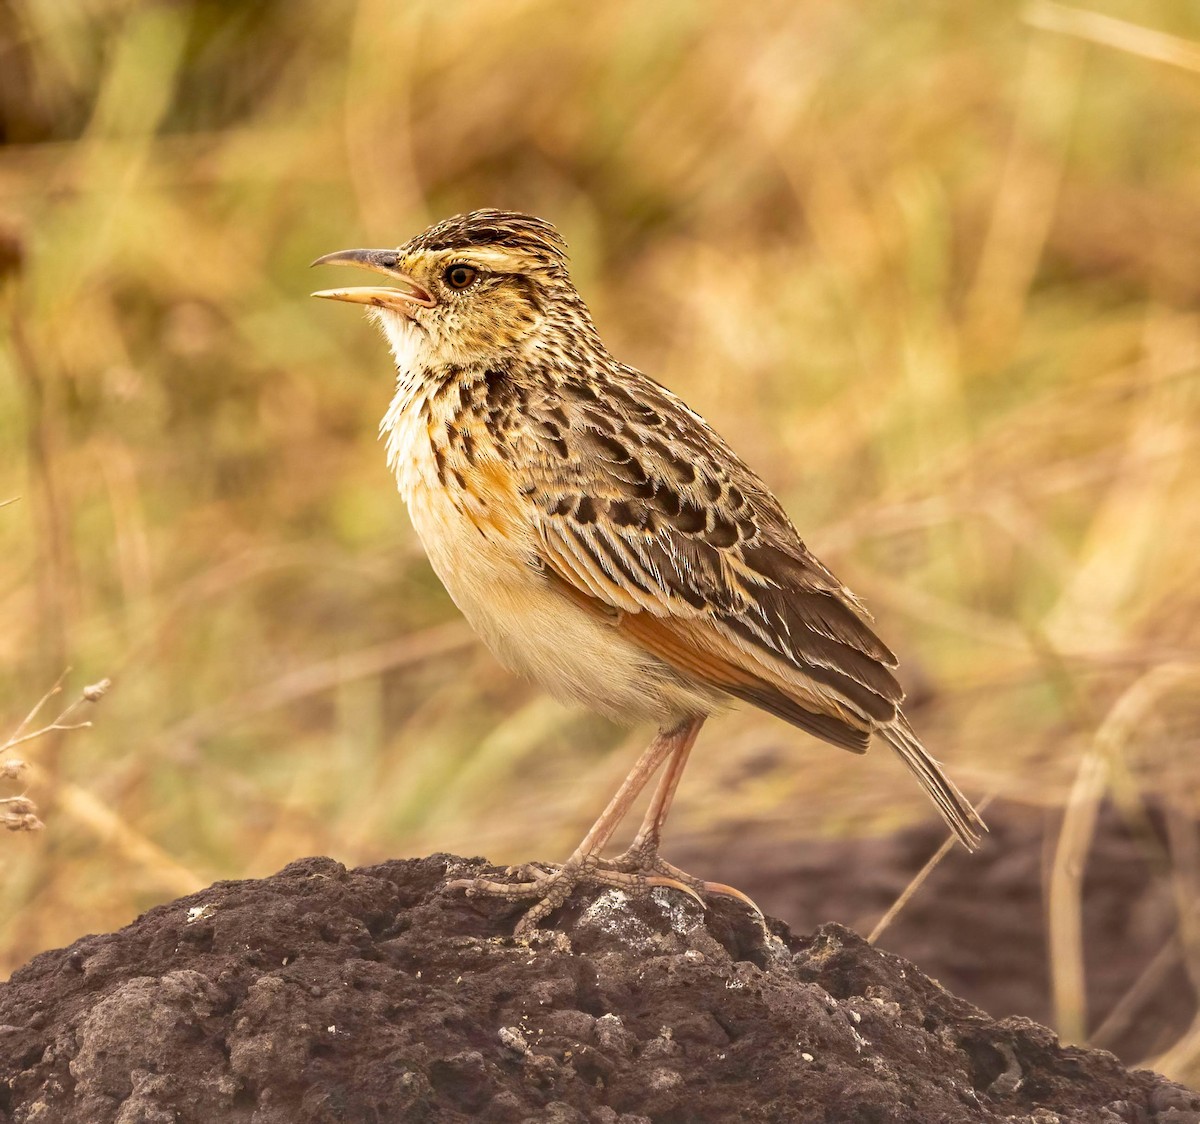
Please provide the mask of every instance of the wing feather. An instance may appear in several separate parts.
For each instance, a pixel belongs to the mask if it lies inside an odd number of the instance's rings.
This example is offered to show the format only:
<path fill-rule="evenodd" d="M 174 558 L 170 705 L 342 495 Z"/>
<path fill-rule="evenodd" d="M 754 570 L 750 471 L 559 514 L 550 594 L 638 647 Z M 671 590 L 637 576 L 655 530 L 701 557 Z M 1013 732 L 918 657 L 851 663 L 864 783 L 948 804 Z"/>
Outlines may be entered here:
<path fill-rule="evenodd" d="M 771 492 L 706 423 L 672 394 L 634 370 L 622 367 L 623 379 L 605 386 L 616 408 L 599 409 L 595 390 L 581 380 L 525 388 L 523 406 L 535 422 L 520 433 L 527 446 L 514 452 L 531 477 L 521 494 L 528 501 L 538 567 L 557 578 L 569 596 L 680 673 L 714 690 L 756 705 L 833 744 L 863 753 L 874 730 L 880 730 L 926 789 L 953 830 L 969 848 L 977 844 L 982 821 L 919 742 L 899 708 L 905 694 L 892 672 L 897 658 L 873 631 L 870 616 L 850 591 L 810 553 Z"/>
<path fill-rule="evenodd" d="M 849 748 L 861 748 L 873 725 L 894 718 L 903 693 L 891 670 L 896 658 L 871 630 L 868 615 L 834 575 L 810 554 L 772 495 L 703 422 L 672 396 L 649 381 L 623 386 L 630 401 L 621 428 L 584 393 L 576 402 L 569 393 L 527 403 L 536 423 L 526 433 L 539 447 L 523 450 L 522 463 L 539 465 L 534 487 L 527 490 L 542 560 L 565 581 L 617 612 L 649 619 L 626 624 L 638 642 L 676 668 Z"/>

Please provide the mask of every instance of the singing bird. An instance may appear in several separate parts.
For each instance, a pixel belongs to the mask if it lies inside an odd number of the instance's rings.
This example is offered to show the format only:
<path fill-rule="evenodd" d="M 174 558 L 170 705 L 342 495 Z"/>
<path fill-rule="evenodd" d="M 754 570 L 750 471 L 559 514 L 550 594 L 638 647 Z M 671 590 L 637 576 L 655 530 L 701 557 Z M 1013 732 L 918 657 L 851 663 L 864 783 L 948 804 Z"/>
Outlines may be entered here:
<path fill-rule="evenodd" d="M 662 830 L 692 746 L 705 719 L 736 701 L 751 703 L 836 746 L 863 754 L 873 734 L 881 734 L 915 775 L 959 840 L 974 850 L 986 825 L 920 742 L 900 708 L 905 695 L 893 672 L 897 658 L 876 635 L 863 604 L 808 550 L 774 494 L 703 419 L 672 392 L 610 354 L 569 274 L 566 244 L 551 223 L 530 215 L 485 208 L 443 220 L 395 249 L 338 251 L 312 264 L 358 266 L 384 275 L 390 284 L 325 290 L 313 296 L 366 305 L 389 343 L 397 369 L 396 391 L 381 425 L 391 469 L 431 564 L 461 612 L 503 664 L 564 700 L 582 704 L 622 724 L 654 720 L 659 732 L 567 862 L 510 871 L 515 881 L 472 879 L 455 883 L 470 893 L 534 901 L 517 928 L 530 931 L 584 882 L 625 887 L 670 886 L 693 893 L 744 894 L 684 873 L 658 856 Z M 661 766 L 663 771 L 631 847 L 614 859 L 600 854 L 631 805 Z"/>

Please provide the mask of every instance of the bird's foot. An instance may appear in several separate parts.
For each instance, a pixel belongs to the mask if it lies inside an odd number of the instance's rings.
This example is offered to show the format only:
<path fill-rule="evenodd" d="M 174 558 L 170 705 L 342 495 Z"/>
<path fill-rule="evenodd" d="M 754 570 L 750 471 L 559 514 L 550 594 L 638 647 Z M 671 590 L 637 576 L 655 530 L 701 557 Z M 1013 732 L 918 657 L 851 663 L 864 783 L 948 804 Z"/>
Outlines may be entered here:
<path fill-rule="evenodd" d="M 515 936 L 528 935 L 549 915 L 563 905 L 577 887 L 587 885 L 614 887 L 639 897 L 658 887 L 674 889 L 686 894 L 705 907 L 707 894 L 730 897 L 744 904 L 761 920 L 764 916 L 756 903 L 742 892 L 728 885 L 699 879 L 675 867 L 659 857 L 656 849 L 641 844 L 612 859 L 590 856 L 580 859 L 572 858 L 563 864 L 531 863 L 506 868 L 505 873 L 515 879 L 512 883 L 483 878 L 459 879 L 447 883 L 447 889 L 461 889 L 469 896 L 489 896 L 514 901 L 532 898 L 538 899 L 516 925 Z"/>
<path fill-rule="evenodd" d="M 517 924 L 513 935 L 526 936 L 538 927 L 538 923 L 564 904 L 574 890 L 581 885 L 596 885 L 619 888 L 638 897 L 658 887 L 675 889 L 690 896 L 703 906 L 704 901 L 696 887 L 706 885 L 686 875 L 680 877 L 655 869 L 618 868 L 611 862 L 594 855 L 580 859 L 571 859 L 563 864 L 527 864 L 507 868 L 505 873 L 516 877 L 514 882 L 502 882 L 485 878 L 458 879 L 447 883 L 447 889 L 461 889 L 469 896 L 489 896 L 514 901 L 531 898 L 538 899 Z"/>
<path fill-rule="evenodd" d="M 746 905 L 760 920 L 765 919 L 762 910 L 749 896 L 734 887 L 722 883 L 706 881 L 689 874 L 662 859 L 658 854 L 657 847 L 650 842 L 636 843 L 620 855 L 610 860 L 598 860 L 606 868 L 618 872 L 634 872 L 647 876 L 655 876 L 670 880 L 689 887 L 701 900 L 710 895 L 730 897 Z"/>

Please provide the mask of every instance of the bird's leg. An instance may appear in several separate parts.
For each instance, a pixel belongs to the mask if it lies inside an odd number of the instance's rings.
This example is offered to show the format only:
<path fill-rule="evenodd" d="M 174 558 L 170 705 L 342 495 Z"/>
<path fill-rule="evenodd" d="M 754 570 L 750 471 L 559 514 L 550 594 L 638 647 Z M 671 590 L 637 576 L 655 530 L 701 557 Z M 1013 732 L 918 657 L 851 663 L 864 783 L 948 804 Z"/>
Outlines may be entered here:
<path fill-rule="evenodd" d="M 675 880 L 700 893 L 724 895 L 740 900 L 761 917 L 761 911 L 755 902 L 742 892 L 726 884 L 704 881 L 682 871 L 658 856 L 661 835 L 682 775 L 704 719 L 700 717 L 690 721 L 685 725 L 660 778 L 635 838 L 625 852 L 604 864 L 618 870 L 650 877 L 657 876 Z"/>
<path fill-rule="evenodd" d="M 614 861 L 614 865 L 631 869 L 649 869 L 657 861 L 662 829 L 666 821 L 677 788 L 704 719 L 700 717 L 689 721 L 682 729 L 681 736 L 675 745 L 657 785 L 636 836 L 625 852 Z"/>
<path fill-rule="evenodd" d="M 702 720 L 689 720 L 673 728 L 660 731 L 635 764 L 610 802 L 569 858 L 557 870 L 545 871 L 533 865 L 524 868 L 527 878 L 509 884 L 481 878 L 456 880 L 448 883 L 448 888 L 464 889 L 469 895 L 498 896 L 514 900 L 535 897 L 541 898 L 525 915 L 517 926 L 517 933 L 526 932 L 564 903 L 574 888 L 583 881 L 637 890 L 650 886 L 671 886 L 697 897 L 691 880 L 685 881 L 662 872 L 631 867 L 626 870 L 600 860 L 599 855 L 632 804 L 665 759 L 676 757 L 681 743 L 690 749 Z"/>

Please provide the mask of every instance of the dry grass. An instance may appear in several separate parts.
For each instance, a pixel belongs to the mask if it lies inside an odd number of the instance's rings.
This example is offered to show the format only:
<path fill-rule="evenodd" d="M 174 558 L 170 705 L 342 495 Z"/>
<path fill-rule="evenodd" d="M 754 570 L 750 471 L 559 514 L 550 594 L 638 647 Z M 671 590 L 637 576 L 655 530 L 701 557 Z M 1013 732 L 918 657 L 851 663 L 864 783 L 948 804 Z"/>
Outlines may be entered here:
<path fill-rule="evenodd" d="M 24 778 L 35 783 L 45 782 L 45 773 L 14 753 L 19 747 L 69 731 L 90 728 L 91 721 L 71 721 L 82 707 L 99 701 L 112 685 L 106 678 L 85 687 L 79 697 L 62 710 L 55 718 L 43 725 L 34 724 L 49 701 L 61 694 L 64 675 L 37 703 L 0 746 L 0 782 L 15 782 Z M 0 826 L 12 832 L 40 831 L 45 826 L 38 816 L 37 804 L 23 792 L 17 795 L 0 797 Z"/>
<path fill-rule="evenodd" d="M 349 244 L 394 244 L 434 218 L 475 205 L 515 206 L 554 218 L 572 243 L 577 278 L 612 348 L 684 394 L 765 474 L 821 555 L 867 599 L 905 663 L 918 725 L 966 789 L 1072 806 L 1059 855 L 1054 944 L 1062 1026 L 1080 1034 L 1078 870 L 1096 793 L 1113 790 L 1130 810 L 1158 792 L 1190 816 L 1200 795 L 1194 679 L 1173 683 L 1110 738 L 1123 702 L 1165 664 L 1189 665 L 1200 628 L 1200 477 L 1197 465 L 1200 199 L 1200 16 L 1191 5 L 1111 0 L 1090 12 L 1054 4 L 715 4 L 400 3 L 282 0 L 254 5 L 18 0 L 0 14 L 0 495 L 23 498 L 0 512 L 0 713 L 14 714 L 67 664 L 117 683 L 95 730 L 39 743 L 29 796 L 53 812 L 49 831 L 0 839 L 0 966 L 128 919 L 141 907 L 215 878 L 266 873 L 302 853 L 327 852 L 347 862 L 445 848 L 514 861 L 568 847 L 641 739 L 556 707 L 502 674 L 466 633 L 422 560 L 373 438 L 390 386 L 382 344 L 346 310 L 309 301 L 308 260 Z M 755 714 L 737 714 L 707 732 L 676 810 L 676 831 L 784 808 L 797 831 L 882 831 L 928 811 L 885 754 L 855 763 Z M 785 769 L 730 787 L 765 741 L 796 746 Z M 1195 1079 L 1200 1030 L 1164 1063 Z"/>

